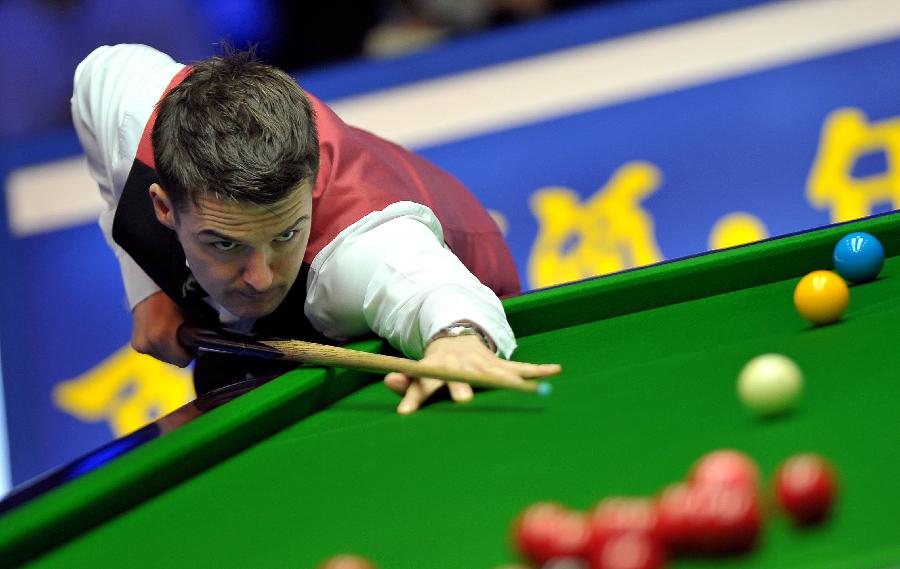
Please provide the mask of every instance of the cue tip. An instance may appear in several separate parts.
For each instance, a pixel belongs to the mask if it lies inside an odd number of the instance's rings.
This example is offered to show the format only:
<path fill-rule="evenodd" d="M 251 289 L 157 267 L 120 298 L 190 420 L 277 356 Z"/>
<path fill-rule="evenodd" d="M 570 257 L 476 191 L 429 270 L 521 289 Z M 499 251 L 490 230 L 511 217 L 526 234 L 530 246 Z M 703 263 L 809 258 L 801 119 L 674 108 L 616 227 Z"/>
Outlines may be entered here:
<path fill-rule="evenodd" d="M 552 384 L 545 382 L 540 382 L 537 389 L 536 393 L 540 396 L 544 397 L 549 396 L 552 392 Z"/>

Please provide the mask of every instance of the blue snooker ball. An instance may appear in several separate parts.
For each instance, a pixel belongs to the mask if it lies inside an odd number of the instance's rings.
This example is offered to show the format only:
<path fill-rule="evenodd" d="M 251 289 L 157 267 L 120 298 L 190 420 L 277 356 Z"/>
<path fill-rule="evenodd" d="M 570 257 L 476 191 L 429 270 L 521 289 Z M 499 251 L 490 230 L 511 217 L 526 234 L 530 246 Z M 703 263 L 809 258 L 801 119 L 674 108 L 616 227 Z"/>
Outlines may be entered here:
<path fill-rule="evenodd" d="M 835 269 L 844 279 L 853 283 L 860 283 L 873 280 L 879 274 L 884 262 L 884 248 L 877 238 L 866 232 L 854 232 L 843 237 L 836 245 L 833 254 L 833 258 Z"/>

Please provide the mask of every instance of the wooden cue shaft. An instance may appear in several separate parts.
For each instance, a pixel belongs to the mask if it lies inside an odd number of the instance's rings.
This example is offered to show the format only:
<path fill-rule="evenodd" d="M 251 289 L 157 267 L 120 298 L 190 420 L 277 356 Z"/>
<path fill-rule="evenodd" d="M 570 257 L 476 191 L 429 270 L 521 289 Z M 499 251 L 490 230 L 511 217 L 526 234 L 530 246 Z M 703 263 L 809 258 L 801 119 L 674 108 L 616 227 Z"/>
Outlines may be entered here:
<path fill-rule="evenodd" d="M 178 339 L 184 346 L 210 352 L 276 359 L 376 372 L 401 372 L 414 377 L 428 377 L 448 381 L 462 382 L 477 386 L 509 389 L 547 395 L 550 386 L 541 382 L 529 381 L 516 381 L 492 374 L 467 371 L 431 365 L 404 358 L 370 353 L 339 347 L 303 341 L 259 336 L 225 331 L 218 332 L 183 324 L 178 331 Z"/>
<path fill-rule="evenodd" d="M 296 340 L 261 340 L 260 343 L 276 349 L 283 354 L 285 359 L 301 361 L 306 363 L 377 372 L 400 372 L 415 377 L 428 377 L 448 381 L 461 382 L 477 386 L 510 389 L 535 393 L 539 391 L 540 383 L 532 381 L 517 382 L 492 374 L 453 369 L 426 364 L 413 360 L 380 354 L 368 353 L 350 349 Z"/>

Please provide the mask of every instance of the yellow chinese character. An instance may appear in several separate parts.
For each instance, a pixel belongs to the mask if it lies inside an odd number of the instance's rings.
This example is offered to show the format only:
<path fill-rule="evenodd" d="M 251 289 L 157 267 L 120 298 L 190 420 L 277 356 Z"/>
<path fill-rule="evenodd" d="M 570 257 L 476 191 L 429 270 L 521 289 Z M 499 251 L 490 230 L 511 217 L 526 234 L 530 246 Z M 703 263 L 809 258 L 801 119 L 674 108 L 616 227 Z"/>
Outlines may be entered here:
<path fill-rule="evenodd" d="M 509 225 L 508 221 L 506 217 L 502 212 L 495 210 L 488 210 L 488 212 L 491 217 L 497 225 L 502 235 L 505 236 L 507 235 L 509 229 Z"/>
<path fill-rule="evenodd" d="M 717 221 L 710 233 L 708 243 L 711 250 L 733 247 L 765 239 L 768 235 L 768 230 L 762 220 L 752 214 L 741 212 L 734 212 L 724 216 Z"/>
<path fill-rule="evenodd" d="M 811 205 L 819 209 L 829 208 L 832 222 L 845 221 L 871 215 L 874 206 L 881 203 L 890 203 L 893 208 L 900 208 L 900 118 L 896 118 L 870 123 L 864 113 L 854 107 L 835 110 L 826 118 L 822 131 L 818 151 L 807 182 L 807 197 Z M 861 156 L 883 151 L 887 168 L 885 172 L 858 178 L 853 176 L 854 165 Z"/>
<path fill-rule="evenodd" d="M 603 187 L 582 204 L 576 191 L 563 187 L 548 187 L 537 190 L 530 200 L 530 206 L 539 224 L 538 234 L 529 260 L 528 275 L 531 287 L 536 288 L 544 287 L 657 262 L 663 259 L 655 239 L 653 219 L 643 208 L 641 202 L 656 190 L 662 175 L 653 164 L 642 162 L 630 162 L 620 167 Z"/>
<path fill-rule="evenodd" d="M 190 374 L 186 371 L 138 353 L 129 347 L 125 347 L 82 375 L 60 383 L 54 388 L 52 396 L 57 407 L 85 422 L 107 421 L 115 437 L 125 435 L 190 401 L 194 395 Z"/>

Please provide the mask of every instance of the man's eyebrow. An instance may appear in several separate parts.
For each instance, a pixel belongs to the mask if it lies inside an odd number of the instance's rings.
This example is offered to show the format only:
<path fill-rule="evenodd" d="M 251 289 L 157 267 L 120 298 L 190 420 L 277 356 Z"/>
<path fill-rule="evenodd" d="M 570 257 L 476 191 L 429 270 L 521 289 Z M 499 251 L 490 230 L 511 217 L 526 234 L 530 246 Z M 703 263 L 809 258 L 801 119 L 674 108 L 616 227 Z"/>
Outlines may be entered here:
<path fill-rule="evenodd" d="M 240 240 L 212 229 L 205 229 L 196 233 L 197 237 L 206 236 L 211 236 L 223 241 L 238 243 L 241 241 Z M 307 214 L 302 215 L 285 229 L 275 235 L 279 235 L 295 229 L 303 223 L 309 220 L 311 216 Z"/>
<path fill-rule="evenodd" d="M 279 234 L 296 229 L 298 226 L 307 221 L 309 221 L 311 216 L 308 214 L 303 214 L 295 221 L 291 224 L 283 231 L 279 232 Z"/>
<path fill-rule="evenodd" d="M 197 237 L 205 236 L 209 236 L 217 238 L 223 241 L 232 242 L 238 242 L 239 240 L 214 230 L 210 229 L 205 229 L 196 233 Z"/>

